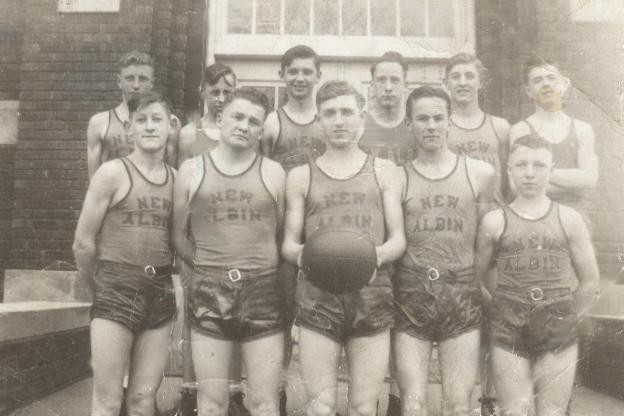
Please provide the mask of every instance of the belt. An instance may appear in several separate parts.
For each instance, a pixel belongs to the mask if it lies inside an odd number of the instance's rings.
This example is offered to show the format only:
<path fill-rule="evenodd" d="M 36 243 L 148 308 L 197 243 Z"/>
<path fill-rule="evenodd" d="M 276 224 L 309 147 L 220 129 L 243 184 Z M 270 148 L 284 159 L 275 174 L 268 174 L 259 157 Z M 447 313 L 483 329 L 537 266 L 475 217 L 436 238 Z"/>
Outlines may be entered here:
<path fill-rule="evenodd" d="M 247 280 L 257 278 L 268 277 L 276 275 L 277 270 L 271 270 L 258 272 L 250 271 L 244 271 L 237 268 L 223 268 L 208 266 L 201 266 L 195 265 L 193 270 L 207 270 L 215 273 L 216 274 L 221 274 L 228 278 L 232 282 L 238 282 L 242 280 Z"/>
<path fill-rule="evenodd" d="M 538 302 L 568 296 L 572 293 L 569 288 L 544 288 L 537 286 L 529 288 L 507 288 L 499 286 L 494 293 L 494 297 L 501 295 L 502 296 L 515 299 L 523 299 L 534 302 Z"/>
<path fill-rule="evenodd" d="M 118 265 L 124 267 L 130 268 L 142 273 L 146 276 L 151 278 L 161 276 L 171 275 L 173 271 L 173 264 L 162 265 L 158 266 L 149 264 L 144 266 L 138 265 L 134 265 L 119 263 L 108 260 L 99 260 L 100 263 L 106 263 L 114 265 Z"/>
<path fill-rule="evenodd" d="M 428 266 L 420 265 L 413 268 L 401 267 L 400 270 L 404 271 L 404 272 L 426 276 L 430 281 L 435 281 L 439 279 L 444 276 L 452 276 L 453 278 L 470 276 L 474 276 L 473 270 L 471 267 L 454 270 L 448 269 L 444 269 L 431 265 Z"/>

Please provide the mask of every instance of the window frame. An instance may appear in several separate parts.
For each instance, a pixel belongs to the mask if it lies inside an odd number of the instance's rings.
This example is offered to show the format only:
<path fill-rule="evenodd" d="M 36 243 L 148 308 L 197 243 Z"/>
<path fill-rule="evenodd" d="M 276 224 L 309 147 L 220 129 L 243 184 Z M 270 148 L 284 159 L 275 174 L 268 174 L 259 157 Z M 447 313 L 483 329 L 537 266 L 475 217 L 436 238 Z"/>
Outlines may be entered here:
<path fill-rule="evenodd" d="M 305 44 L 313 48 L 319 55 L 329 59 L 354 60 L 377 57 L 390 49 L 402 53 L 407 59 L 434 59 L 439 60 L 448 58 L 459 51 L 474 52 L 476 35 L 475 22 L 475 0 L 452 0 L 456 11 L 454 22 L 454 37 L 417 37 L 375 36 L 370 34 L 370 23 L 367 24 L 368 36 L 264 34 L 227 34 L 227 23 L 228 0 L 209 2 L 208 24 L 209 34 L 206 51 L 210 62 L 217 56 L 222 56 L 246 58 L 269 57 L 279 57 L 289 48 L 298 44 Z M 283 19 L 279 29 L 283 30 Z M 396 24 L 400 25 L 400 18 Z"/>

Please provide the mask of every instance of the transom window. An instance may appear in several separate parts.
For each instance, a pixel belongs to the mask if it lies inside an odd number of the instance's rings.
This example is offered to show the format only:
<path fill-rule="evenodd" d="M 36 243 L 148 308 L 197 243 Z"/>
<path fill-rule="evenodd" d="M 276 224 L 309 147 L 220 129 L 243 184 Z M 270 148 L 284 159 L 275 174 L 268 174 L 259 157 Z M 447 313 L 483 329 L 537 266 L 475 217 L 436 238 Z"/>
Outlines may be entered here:
<path fill-rule="evenodd" d="M 474 52 L 475 37 L 474 18 L 474 0 L 222 0 L 210 2 L 208 55 L 228 57 L 277 57 L 290 47 L 297 44 L 305 44 L 312 47 L 324 58 L 346 58 L 355 59 L 376 57 L 389 50 L 395 50 L 410 58 L 444 59 L 459 51 Z"/>
<path fill-rule="evenodd" d="M 234 34 L 326 35 L 345 36 L 450 37 L 455 35 L 454 23 L 456 12 L 453 0 L 228 0 L 227 15 L 227 33 Z"/>

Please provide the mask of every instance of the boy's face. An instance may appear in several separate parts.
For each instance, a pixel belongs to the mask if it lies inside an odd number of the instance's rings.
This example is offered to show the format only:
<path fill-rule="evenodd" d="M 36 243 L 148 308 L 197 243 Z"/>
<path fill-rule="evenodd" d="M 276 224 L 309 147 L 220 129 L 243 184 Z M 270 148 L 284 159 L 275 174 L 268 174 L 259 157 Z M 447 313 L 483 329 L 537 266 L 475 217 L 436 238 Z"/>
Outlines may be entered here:
<path fill-rule="evenodd" d="M 213 85 L 206 84 L 203 88 L 201 93 L 204 100 L 206 100 L 208 110 L 215 119 L 222 112 L 225 99 L 232 94 L 235 89 L 235 79 L 231 74 L 227 74 L 222 77 Z"/>
<path fill-rule="evenodd" d="M 444 81 L 445 86 L 449 93 L 452 102 L 460 104 L 468 104 L 478 100 L 478 92 L 481 85 L 481 80 L 479 71 L 474 63 L 461 63 L 452 67 Z"/>
<path fill-rule="evenodd" d="M 411 132 L 418 147 L 426 151 L 435 151 L 443 148 L 448 134 L 449 124 L 449 116 L 447 107 L 447 103 L 444 99 L 437 97 L 422 97 L 413 102 L 412 113 L 408 115 L 407 121 L 407 125 Z"/>
<path fill-rule="evenodd" d="M 218 124 L 221 129 L 221 141 L 226 146 L 239 149 L 252 148 L 256 145 L 263 131 L 263 126 L 266 114 L 264 108 L 244 98 L 235 98 L 232 102 L 225 106 L 223 110 L 222 117 L 218 120 Z"/>
<path fill-rule="evenodd" d="M 134 140 L 135 146 L 148 153 L 157 152 L 165 148 L 171 125 L 170 116 L 162 103 L 153 103 L 138 109 L 131 115 L 130 122 L 130 131 Z"/>
<path fill-rule="evenodd" d="M 524 146 L 520 146 L 511 153 L 508 165 L 508 173 L 518 194 L 526 198 L 533 198 L 545 194 L 546 189 L 553 167 L 552 156 L 552 152 L 544 148 L 535 149 Z"/>
<path fill-rule="evenodd" d="M 563 96 L 567 89 L 569 84 L 568 79 L 563 76 L 556 67 L 548 64 L 543 66 L 535 67 L 530 70 L 527 77 L 526 91 L 529 97 L 535 101 L 536 105 L 548 111 L 557 111 L 561 110 Z"/>
<path fill-rule="evenodd" d="M 122 68 L 118 76 L 118 85 L 121 90 L 123 98 L 127 101 L 139 94 L 150 91 L 153 87 L 153 68 L 148 65 L 129 65 L 129 66 Z"/>
<path fill-rule="evenodd" d="M 280 77 L 286 86 L 288 96 L 297 99 L 302 99 L 312 96 L 314 89 L 320 78 L 320 73 L 316 68 L 313 58 L 297 58 L 292 61 L 292 63 L 280 71 Z"/>
<path fill-rule="evenodd" d="M 360 138 L 364 123 L 364 118 L 362 110 L 358 106 L 356 97 L 352 95 L 344 95 L 329 99 L 321 103 L 319 109 L 319 123 L 323 130 L 328 145 L 339 148 L 343 148 L 357 144 Z"/>
<path fill-rule="evenodd" d="M 380 108 L 391 109 L 401 105 L 402 98 L 405 91 L 405 75 L 402 66 L 397 62 L 379 62 L 375 69 L 375 74 L 372 83 L 373 92 L 377 104 Z"/>

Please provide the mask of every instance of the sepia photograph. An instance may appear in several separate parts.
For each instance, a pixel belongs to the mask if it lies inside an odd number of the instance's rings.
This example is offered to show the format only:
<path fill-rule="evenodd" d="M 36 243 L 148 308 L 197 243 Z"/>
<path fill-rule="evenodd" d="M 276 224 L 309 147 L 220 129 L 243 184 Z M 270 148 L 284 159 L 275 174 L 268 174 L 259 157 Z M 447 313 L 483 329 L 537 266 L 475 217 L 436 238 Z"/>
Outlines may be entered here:
<path fill-rule="evenodd" d="M 624 0 L 0 0 L 0 416 L 621 416 L 624 409 Z"/>

